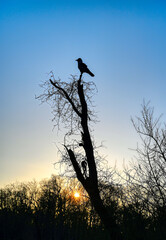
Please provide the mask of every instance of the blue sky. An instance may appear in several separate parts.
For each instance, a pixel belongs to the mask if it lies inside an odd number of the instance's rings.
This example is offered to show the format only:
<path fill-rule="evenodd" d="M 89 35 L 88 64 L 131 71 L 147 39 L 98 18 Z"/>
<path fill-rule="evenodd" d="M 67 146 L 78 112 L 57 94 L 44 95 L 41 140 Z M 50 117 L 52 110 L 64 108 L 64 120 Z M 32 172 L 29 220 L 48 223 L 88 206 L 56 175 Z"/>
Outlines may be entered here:
<path fill-rule="evenodd" d="M 55 172 L 52 165 L 59 158 L 55 144 L 60 143 L 61 137 L 53 128 L 51 110 L 48 105 L 39 105 L 35 98 L 41 91 L 39 84 L 47 78 L 47 73 L 53 69 L 55 76 L 65 80 L 72 74 L 79 74 L 75 59 L 81 57 L 95 74 L 94 80 L 98 89 L 98 93 L 95 97 L 96 109 L 100 121 L 94 128 L 94 134 L 97 142 L 104 141 L 106 148 L 102 150 L 111 165 L 117 164 L 121 168 L 124 158 L 127 163 L 134 154 L 128 148 L 134 148 L 138 140 L 131 123 L 130 118 L 140 113 L 142 100 L 150 100 L 155 109 L 157 115 L 163 112 L 165 121 L 166 84 L 166 1 L 94 1 L 55 1 L 0 1 L 0 70 L 1 88 L 0 103 L 1 113 L 0 122 L 0 185 L 17 180 L 19 181 L 35 179 L 46 177 Z M 86 81 L 91 80 L 90 76 L 83 76 Z"/>

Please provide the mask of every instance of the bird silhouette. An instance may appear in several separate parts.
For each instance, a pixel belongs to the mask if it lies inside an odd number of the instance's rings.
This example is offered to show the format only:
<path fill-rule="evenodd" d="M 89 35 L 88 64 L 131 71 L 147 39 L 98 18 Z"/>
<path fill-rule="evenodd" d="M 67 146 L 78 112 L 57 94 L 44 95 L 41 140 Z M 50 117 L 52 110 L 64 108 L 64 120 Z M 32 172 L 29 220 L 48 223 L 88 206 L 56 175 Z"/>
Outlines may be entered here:
<path fill-rule="evenodd" d="M 86 73 L 87 73 L 91 76 L 94 77 L 95 75 L 90 71 L 85 63 L 84 64 L 81 58 L 79 58 L 76 60 L 78 63 L 78 67 L 81 73 L 81 74 Z"/>

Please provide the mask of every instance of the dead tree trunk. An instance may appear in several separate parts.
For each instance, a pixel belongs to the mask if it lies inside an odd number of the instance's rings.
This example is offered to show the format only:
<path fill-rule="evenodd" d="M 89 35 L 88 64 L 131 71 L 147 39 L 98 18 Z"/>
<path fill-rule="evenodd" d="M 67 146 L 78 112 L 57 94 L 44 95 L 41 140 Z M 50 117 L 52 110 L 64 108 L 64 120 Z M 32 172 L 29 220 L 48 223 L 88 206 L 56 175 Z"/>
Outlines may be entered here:
<path fill-rule="evenodd" d="M 77 109 L 77 108 L 74 103 L 65 90 L 61 88 L 55 83 L 51 80 L 50 81 L 53 86 L 63 93 L 63 94 L 68 101 L 71 105 L 76 114 L 79 116 L 82 129 L 81 133 L 82 135 L 82 148 L 83 146 L 85 152 L 85 156 L 87 163 L 89 171 L 89 175 L 87 177 L 83 175 L 83 174 L 76 158 L 74 151 L 65 146 L 77 177 L 87 192 L 90 198 L 91 202 L 102 221 L 107 230 L 109 231 L 111 240 L 122 240 L 120 230 L 117 223 L 116 224 L 116 219 L 112 216 L 110 216 L 106 208 L 103 204 L 102 200 L 100 196 L 98 185 L 98 179 L 96 166 L 94 154 L 94 150 L 88 125 L 89 118 L 88 115 L 88 108 L 84 93 L 83 85 L 81 82 L 82 75 L 81 73 L 78 83 L 77 89 L 81 107 L 81 111 Z"/>

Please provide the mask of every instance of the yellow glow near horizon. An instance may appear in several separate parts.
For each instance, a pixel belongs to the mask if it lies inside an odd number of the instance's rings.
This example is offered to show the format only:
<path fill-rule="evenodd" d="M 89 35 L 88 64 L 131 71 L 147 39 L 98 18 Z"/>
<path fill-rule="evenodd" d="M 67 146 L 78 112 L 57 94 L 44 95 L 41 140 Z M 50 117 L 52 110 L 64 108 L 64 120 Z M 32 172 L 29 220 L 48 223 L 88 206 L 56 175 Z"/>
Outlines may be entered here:
<path fill-rule="evenodd" d="M 79 192 L 75 192 L 74 195 L 75 198 L 79 198 L 80 196 Z"/>

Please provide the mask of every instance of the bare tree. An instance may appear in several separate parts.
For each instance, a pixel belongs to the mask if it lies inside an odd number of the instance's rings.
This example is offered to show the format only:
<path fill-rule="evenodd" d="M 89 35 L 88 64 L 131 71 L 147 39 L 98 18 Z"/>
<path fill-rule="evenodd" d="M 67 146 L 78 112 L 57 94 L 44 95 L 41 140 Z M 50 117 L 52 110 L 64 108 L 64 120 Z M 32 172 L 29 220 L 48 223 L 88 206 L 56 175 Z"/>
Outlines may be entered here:
<path fill-rule="evenodd" d="M 136 150 L 137 154 L 137 163 L 134 163 L 131 169 L 126 171 L 128 177 L 127 181 L 130 186 L 130 192 L 131 196 L 135 198 L 140 203 L 140 207 L 148 213 L 154 214 L 157 210 L 157 209 L 161 208 L 166 212 L 166 124 L 161 124 L 161 115 L 158 119 L 154 117 L 154 110 L 149 104 L 144 102 L 142 106 L 141 117 L 137 117 L 136 120 L 132 120 L 135 129 L 139 135 L 141 140 L 141 146 L 139 145 Z"/>
<path fill-rule="evenodd" d="M 75 76 L 72 76 L 69 83 L 63 82 L 59 79 L 56 81 L 52 72 L 50 79 L 42 85 L 45 89 L 43 94 L 38 97 L 42 102 L 49 102 L 53 109 L 54 119 L 58 128 L 61 123 L 64 123 L 66 131 L 64 142 L 64 146 L 66 153 L 63 152 L 61 162 L 65 162 L 68 166 L 72 165 L 77 178 L 81 183 L 88 194 L 90 198 L 92 204 L 100 217 L 102 222 L 109 232 L 112 240 L 121 240 L 121 235 L 118 224 L 114 216 L 110 215 L 104 205 L 100 195 L 99 189 L 98 178 L 98 174 L 95 156 L 95 147 L 92 140 L 91 133 L 89 126 L 90 122 L 94 122 L 96 118 L 93 108 L 92 97 L 94 93 L 95 87 L 94 82 L 84 82 L 82 79 L 82 73 L 80 76 L 78 81 Z M 74 135 L 74 138 L 70 137 Z M 81 167 L 84 165 L 84 168 Z"/>

